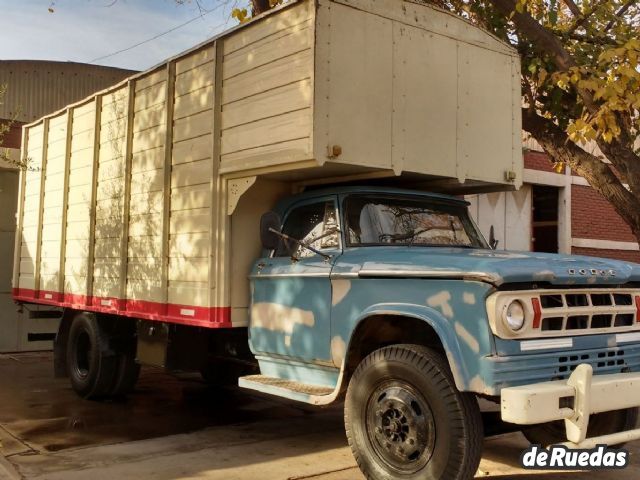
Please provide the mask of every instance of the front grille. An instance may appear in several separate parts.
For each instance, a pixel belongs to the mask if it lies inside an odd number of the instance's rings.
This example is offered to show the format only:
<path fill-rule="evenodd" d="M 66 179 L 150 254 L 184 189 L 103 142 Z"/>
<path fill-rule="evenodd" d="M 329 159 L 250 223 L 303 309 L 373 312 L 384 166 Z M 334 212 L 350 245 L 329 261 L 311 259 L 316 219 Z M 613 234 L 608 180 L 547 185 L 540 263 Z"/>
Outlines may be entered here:
<path fill-rule="evenodd" d="M 594 375 L 602 375 L 640 371 L 640 345 L 627 345 L 623 347 L 615 347 L 598 349 L 576 350 L 564 353 L 544 353 L 496 357 L 501 360 L 492 364 L 493 368 L 495 385 L 501 388 L 504 387 L 556 380 L 566 380 L 580 364 L 588 363 L 592 366 Z"/>
<path fill-rule="evenodd" d="M 609 374 L 612 369 L 617 374 L 626 367 L 625 356 L 625 351 L 621 349 L 619 350 L 612 350 L 586 354 L 562 356 L 558 357 L 558 372 L 562 374 L 573 371 L 580 363 L 590 363 L 594 368 L 594 372 L 597 373 L 605 368 Z"/>
<path fill-rule="evenodd" d="M 610 291 L 596 291 L 592 292 L 557 292 L 539 295 L 541 315 L 540 328 L 542 332 L 552 333 L 569 332 L 576 334 L 590 332 L 594 330 L 608 330 L 614 329 L 626 330 L 635 324 L 637 315 L 633 294 Z"/>

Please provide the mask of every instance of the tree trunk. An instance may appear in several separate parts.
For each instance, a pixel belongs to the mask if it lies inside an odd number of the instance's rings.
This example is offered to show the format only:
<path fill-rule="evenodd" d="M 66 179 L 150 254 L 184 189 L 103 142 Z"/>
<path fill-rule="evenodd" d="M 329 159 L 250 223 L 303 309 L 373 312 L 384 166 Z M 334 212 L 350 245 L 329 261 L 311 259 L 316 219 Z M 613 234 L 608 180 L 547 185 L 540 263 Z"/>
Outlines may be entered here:
<path fill-rule="evenodd" d="M 270 5 L 269 0 L 251 0 L 253 12 L 253 16 L 258 15 L 270 9 Z"/>

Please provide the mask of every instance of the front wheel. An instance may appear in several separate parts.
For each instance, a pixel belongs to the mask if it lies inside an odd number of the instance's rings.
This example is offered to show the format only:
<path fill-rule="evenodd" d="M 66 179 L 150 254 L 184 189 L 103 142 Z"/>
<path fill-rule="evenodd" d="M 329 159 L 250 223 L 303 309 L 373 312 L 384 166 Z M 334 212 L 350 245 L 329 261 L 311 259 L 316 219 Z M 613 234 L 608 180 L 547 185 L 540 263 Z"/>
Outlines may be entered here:
<path fill-rule="evenodd" d="M 368 479 L 382 480 L 393 479 L 472 479 L 480 462 L 483 440 L 481 417 L 477 403 L 472 394 L 458 392 L 447 365 L 441 355 L 431 349 L 415 345 L 397 345 L 380 349 L 367 356 L 358 367 L 349 384 L 345 405 L 345 426 L 349 444 L 360 468 Z"/>

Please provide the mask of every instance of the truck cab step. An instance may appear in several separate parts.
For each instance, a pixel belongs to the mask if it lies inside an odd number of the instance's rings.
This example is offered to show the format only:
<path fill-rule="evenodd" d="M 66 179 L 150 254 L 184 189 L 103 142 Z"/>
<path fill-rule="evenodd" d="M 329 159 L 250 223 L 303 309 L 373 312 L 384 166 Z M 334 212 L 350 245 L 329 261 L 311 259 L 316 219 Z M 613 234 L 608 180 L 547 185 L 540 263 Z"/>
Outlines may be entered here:
<path fill-rule="evenodd" d="M 323 404 L 332 397 L 335 390 L 331 387 L 308 384 L 281 378 L 262 375 L 250 375 L 239 378 L 239 386 L 246 389 L 258 391 L 269 394 L 313 404 Z"/>

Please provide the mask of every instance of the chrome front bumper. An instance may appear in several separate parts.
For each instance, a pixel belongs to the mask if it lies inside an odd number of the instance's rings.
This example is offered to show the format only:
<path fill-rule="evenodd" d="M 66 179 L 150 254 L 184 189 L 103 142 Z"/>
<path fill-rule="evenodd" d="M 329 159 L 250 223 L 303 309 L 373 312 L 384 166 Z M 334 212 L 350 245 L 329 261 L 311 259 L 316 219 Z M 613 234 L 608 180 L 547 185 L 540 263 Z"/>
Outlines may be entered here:
<path fill-rule="evenodd" d="M 610 445 L 640 439 L 640 428 L 598 437 L 586 438 L 589 419 L 591 414 L 640 406 L 640 373 L 623 373 L 593 376 L 593 370 L 590 364 L 579 364 L 568 379 L 501 389 L 501 416 L 504 421 L 521 425 L 531 425 L 560 420 L 565 420 L 567 442 L 563 445 L 574 448 L 592 448 L 600 444 Z"/>

